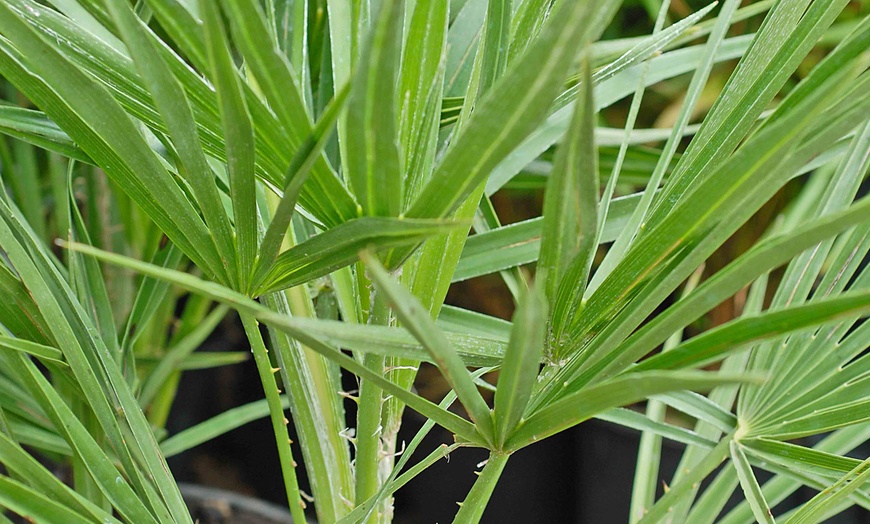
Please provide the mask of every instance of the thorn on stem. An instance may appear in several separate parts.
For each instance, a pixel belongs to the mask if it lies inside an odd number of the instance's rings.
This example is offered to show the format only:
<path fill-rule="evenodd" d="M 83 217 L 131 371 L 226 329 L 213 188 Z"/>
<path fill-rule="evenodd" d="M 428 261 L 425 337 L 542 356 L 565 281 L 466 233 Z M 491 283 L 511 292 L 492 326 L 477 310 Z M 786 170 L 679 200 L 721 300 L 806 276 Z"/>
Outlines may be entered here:
<path fill-rule="evenodd" d="M 359 399 L 357 396 L 353 396 L 350 392 L 339 391 L 338 394 L 342 397 L 350 400 L 358 404 L 359 403 Z"/>

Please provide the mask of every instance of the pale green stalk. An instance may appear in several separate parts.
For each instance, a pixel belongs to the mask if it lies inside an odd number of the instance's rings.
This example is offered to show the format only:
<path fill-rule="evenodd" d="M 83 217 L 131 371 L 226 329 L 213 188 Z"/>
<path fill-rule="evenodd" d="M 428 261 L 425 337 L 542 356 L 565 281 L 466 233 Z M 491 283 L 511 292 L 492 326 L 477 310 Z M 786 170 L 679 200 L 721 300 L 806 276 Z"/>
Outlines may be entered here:
<path fill-rule="evenodd" d="M 660 462 L 662 437 L 650 431 L 644 431 L 641 435 L 633 485 L 630 513 L 630 522 L 636 522 L 642 518 L 645 511 L 653 505 L 657 488 Z M 655 422 L 664 422 L 667 409 L 667 405 L 658 400 L 650 399 L 647 404 L 646 414 L 649 419 Z M 662 351 L 664 352 L 674 348 L 683 341 L 683 330 L 678 330 L 665 342 Z M 692 292 L 700 280 L 703 270 L 703 265 L 687 283 L 683 292 L 683 297 Z"/>
<path fill-rule="evenodd" d="M 703 459 L 692 465 L 690 469 L 686 469 L 683 476 L 679 482 L 670 486 L 668 491 L 638 522 L 642 524 L 652 524 L 660 522 L 673 511 L 676 504 L 697 488 L 698 483 L 706 477 L 727 458 L 730 448 L 730 444 L 733 439 L 733 433 L 722 439 L 716 447 L 706 453 Z"/>
<path fill-rule="evenodd" d="M 361 380 L 357 416 L 355 468 L 355 500 L 358 505 L 377 493 L 381 486 L 381 461 L 386 458 L 383 439 L 382 413 L 385 402 L 383 392 L 378 386 L 367 380 Z M 368 322 L 375 325 L 390 325 L 390 310 L 381 294 L 375 291 Z M 380 375 L 385 373 L 385 357 L 377 354 L 365 354 L 363 363 L 371 371 Z M 365 522 L 372 524 L 390 521 L 390 508 L 386 506 L 371 515 Z"/>
<path fill-rule="evenodd" d="M 297 341 L 275 330 L 270 330 L 275 348 L 283 382 L 291 399 L 291 411 L 314 495 L 318 502 L 316 508 L 320 522 L 331 522 L 337 520 L 350 509 L 348 502 L 353 496 L 353 478 L 347 441 L 341 436 L 344 425 L 337 371 L 321 356 L 314 353 Z M 310 297 L 305 286 L 298 286 L 285 292 L 271 294 L 264 299 L 269 308 L 284 315 L 308 317 L 314 316 Z"/>

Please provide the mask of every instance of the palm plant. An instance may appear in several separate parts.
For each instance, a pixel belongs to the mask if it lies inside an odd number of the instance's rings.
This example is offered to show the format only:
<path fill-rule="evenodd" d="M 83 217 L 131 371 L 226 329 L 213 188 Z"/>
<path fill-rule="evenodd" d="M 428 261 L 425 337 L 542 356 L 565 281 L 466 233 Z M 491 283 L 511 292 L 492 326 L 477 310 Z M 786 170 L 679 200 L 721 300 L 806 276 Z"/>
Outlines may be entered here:
<path fill-rule="evenodd" d="M 783 522 L 816 522 L 856 504 L 870 509 L 870 462 L 846 455 L 868 438 L 870 314 L 870 200 L 857 198 L 870 164 L 870 22 L 864 1 L 851 21 L 838 21 L 849 0 L 721 1 L 668 25 L 669 0 L 643 2 L 657 17 L 649 36 L 600 40 L 622 1 L 521 0 L 145 0 L 1 0 L 0 5 L 0 73 L 8 83 L 0 114 L 0 131 L 17 139 L 0 147 L 6 191 L 0 197 L 0 464 L 0 506 L 42 522 L 192 522 L 165 459 L 254 418 L 270 417 L 290 509 L 298 523 L 306 518 L 293 454 L 306 469 L 318 522 L 389 522 L 394 493 L 430 465 L 460 447 L 484 447 L 491 454 L 455 519 L 476 523 L 512 453 L 596 416 L 643 432 L 631 507 L 633 522 L 775 522 L 771 509 L 801 485 L 819 490 L 811 501 L 776 518 Z M 239 312 L 266 398 L 167 438 L 163 429 L 182 369 L 237 363 L 245 354 L 192 352 L 230 309 Z M 788 182 L 806 174 L 800 193 L 761 239 L 719 271 L 703 276 L 703 263 Z M 518 303 L 512 323 L 443 304 L 451 282 L 498 272 Z M 691 74 L 681 111 L 669 129 L 634 129 L 646 86 Z M 503 227 L 489 197 L 531 167 L 530 183 L 546 190 L 542 216 Z M 746 297 L 739 317 L 683 341 L 686 327 L 735 294 Z M 686 444 L 682 463 L 665 496 L 655 499 L 661 438 Z M 699 126 L 689 124 L 715 63 L 740 61 Z M 452 390 L 437 404 L 412 390 L 421 361 L 435 364 Z M 406 406 L 429 420 L 399 455 L 396 438 Z M 599 126 L 597 113 L 629 96 L 632 102 L 623 130 Z M 831 49 L 796 85 L 784 86 L 823 36 Z M 455 435 L 455 443 L 413 455 L 436 423 Z M 627 157 L 650 150 L 640 179 L 620 180 Z M 64 484 L 34 457 L 68 463 L 73 481 Z M 756 33 L 729 37 L 732 25 L 764 17 Z M 359 393 L 341 392 L 341 369 L 359 379 Z M 693 428 L 665 419 L 667 408 L 691 416 Z M 345 399 L 358 403 L 356 421 L 345 420 Z M 738 485 L 743 504 L 722 512 Z M 287 408 L 300 441 L 289 442 Z M 534 284 L 520 266 L 537 262 Z M 757 467 L 775 475 L 761 486 Z M 645 413 L 623 407 L 647 400 Z M 498 368 L 495 385 L 481 378 Z"/>

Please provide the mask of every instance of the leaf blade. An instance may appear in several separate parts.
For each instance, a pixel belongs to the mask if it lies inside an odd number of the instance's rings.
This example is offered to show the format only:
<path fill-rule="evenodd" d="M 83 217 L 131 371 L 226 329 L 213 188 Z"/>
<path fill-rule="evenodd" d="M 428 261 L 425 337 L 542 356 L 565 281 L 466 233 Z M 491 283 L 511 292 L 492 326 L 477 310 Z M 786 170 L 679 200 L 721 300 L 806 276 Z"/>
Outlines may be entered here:
<path fill-rule="evenodd" d="M 294 246 L 277 257 L 266 277 L 260 282 L 254 283 L 255 295 L 290 287 L 329 273 L 339 268 L 357 261 L 359 250 L 371 247 L 380 249 L 417 243 L 430 236 L 458 226 L 457 224 L 441 220 L 416 220 L 379 217 L 364 217 L 347 222 Z"/>
<path fill-rule="evenodd" d="M 381 4 L 354 79 L 346 117 L 346 152 L 350 161 L 344 167 L 349 185 L 360 203 L 363 214 L 371 216 L 398 216 L 403 198 L 403 184 L 398 141 L 397 110 L 398 103 L 397 82 L 401 49 L 404 3 L 396 0 L 384 0 Z"/>
<path fill-rule="evenodd" d="M 455 210 L 514 147 L 544 119 L 548 108 L 560 87 L 564 72 L 573 60 L 577 46 L 591 34 L 592 28 L 580 20 L 594 18 L 604 10 L 600 2 L 565 2 L 554 12 L 535 44 L 505 74 L 494 86 L 464 127 L 454 146 L 450 149 L 435 173 L 407 212 L 407 217 L 443 217 Z"/>
<path fill-rule="evenodd" d="M 775 524 L 775 520 L 768 504 L 764 497 L 759 484 L 752 470 L 748 460 L 740 447 L 739 443 L 735 441 L 730 441 L 730 451 L 732 462 L 737 472 L 738 477 L 745 496 L 758 522 L 764 524 Z"/>
<path fill-rule="evenodd" d="M 739 383 L 754 380 L 747 375 L 718 375 L 714 373 L 696 372 L 648 372 L 641 375 L 622 377 L 578 391 L 549 404 L 526 419 L 524 424 L 520 425 L 506 444 L 507 450 L 514 451 L 581 422 L 611 408 L 636 402 L 655 394 L 684 389 L 711 389 L 719 385 Z"/>
<path fill-rule="evenodd" d="M 222 274 L 219 258 L 202 221 L 160 162 L 134 124 L 108 92 L 54 49 L 24 21 L 10 3 L 4 3 L 0 8 L 4 14 L 0 19 L 0 30 L 29 56 L 39 56 L 41 60 L 26 60 L 26 66 L 21 61 L 22 55 L 16 56 L 9 47 L 0 47 L 0 70 L 37 104 L 50 109 L 49 114 L 106 171 L 197 264 L 218 276 Z M 51 87 L 29 74 L 29 70 L 35 70 Z M 15 8 L 24 10 L 16 0 Z"/>
<path fill-rule="evenodd" d="M 851 493 L 860 488 L 870 477 L 870 459 L 866 459 L 834 484 L 823 490 L 806 504 L 786 522 L 786 524 L 800 524 L 816 522 L 825 516 L 828 511 L 836 506 Z"/>
<path fill-rule="evenodd" d="M 212 173 L 197 137 L 195 120 L 186 95 L 180 82 L 175 78 L 129 6 L 123 3 L 110 2 L 107 7 L 123 38 L 158 110 L 165 122 L 184 168 L 184 172 L 212 235 L 218 252 L 229 268 L 235 266 L 236 253 L 230 223 L 219 195 Z M 231 271 L 228 276 L 235 280 Z"/>
<path fill-rule="evenodd" d="M 796 331 L 825 324 L 840 318 L 870 314 L 870 291 L 858 291 L 800 306 L 765 313 L 757 316 L 740 318 L 693 338 L 670 351 L 645 360 L 631 371 L 639 371 L 657 369 L 671 369 L 702 364 L 719 357 L 735 347 L 753 341 L 782 336 Z"/>
<path fill-rule="evenodd" d="M 0 335 L 0 347 L 11 350 L 20 352 L 34 356 L 42 360 L 48 360 L 59 364 L 66 365 L 64 361 L 62 352 L 57 348 L 40 344 L 26 340 L 15 338 Z"/>
<path fill-rule="evenodd" d="M 203 22 L 212 78 L 217 94 L 223 128 L 232 203 L 235 240 L 237 252 L 235 274 L 240 289 L 248 289 L 250 269 L 254 267 L 258 245 L 255 164 L 255 146 L 253 125 L 249 111 L 243 95 L 238 73 L 230 56 L 228 39 L 216 4 L 208 0 L 200 0 L 199 5 Z"/>
<path fill-rule="evenodd" d="M 284 191 L 261 242 L 255 266 L 252 271 L 252 283 L 260 282 L 274 263 L 291 221 L 296 203 L 313 167 L 323 150 L 348 96 L 350 84 L 347 84 L 326 107 L 321 117 L 315 125 L 311 135 L 297 152 L 288 167 Z"/>
<path fill-rule="evenodd" d="M 496 444 L 502 445 L 521 419 L 531 397 L 544 349 L 547 312 L 546 299 L 541 285 L 535 285 L 524 296 L 514 316 L 511 337 L 508 344 L 498 381 L 494 401 L 493 415 L 495 423 Z"/>
<path fill-rule="evenodd" d="M 595 248 L 598 225 L 598 193 L 597 153 L 594 140 L 595 115 L 591 73 L 588 61 L 584 61 L 582 82 L 583 86 L 583 96 L 578 97 L 570 125 L 562 144 L 556 154 L 553 169 L 548 179 L 544 202 L 541 247 L 537 268 L 542 272 L 547 300 L 554 308 L 554 327 L 557 332 L 562 324 L 558 318 L 568 299 L 560 289 L 571 288 L 571 295 L 582 297 Z"/>

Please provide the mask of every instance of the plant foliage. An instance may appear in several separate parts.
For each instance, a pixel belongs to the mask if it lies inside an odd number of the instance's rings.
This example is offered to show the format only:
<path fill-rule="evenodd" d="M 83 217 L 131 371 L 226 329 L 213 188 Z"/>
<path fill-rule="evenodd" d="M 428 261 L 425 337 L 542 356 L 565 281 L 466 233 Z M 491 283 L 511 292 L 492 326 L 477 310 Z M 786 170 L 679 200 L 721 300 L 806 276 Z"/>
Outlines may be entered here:
<path fill-rule="evenodd" d="M 555 0 L 0 0 L 0 133 L 0 281 L 0 507 L 39 522 L 193 522 L 165 459 L 256 418 L 270 417 L 289 507 L 298 523 L 306 518 L 295 468 L 306 467 L 318 522 L 389 522 L 396 490 L 456 447 L 484 447 L 491 455 L 456 516 L 456 522 L 478 522 L 511 454 L 593 417 L 642 430 L 631 508 L 631 522 L 818 522 L 856 504 L 870 510 L 870 465 L 849 453 L 867 439 L 870 422 L 870 299 L 870 198 L 861 195 L 870 167 L 870 20 L 867 3 L 838 0 L 721 1 L 671 21 L 671 2 L 643 1 L 655 25 L 644 37 L 614 38 L 607 28 L 630 2 Z M 265 398 L 170 436 L 163 430 L 183 370 L 234 364 L 246 355 L 195 351 L 230 310 L 241 316 Z M 449 284 L 490 273 L 499 275 L 518 303 L 511 323 L 444 303 Z M 752 244 L 720 266 L 704 265 L 787 186 L 797 194 Z M 503 187 L 544 188 L 541 216 L 503 226 L 490 198 Z M 646 87 L 676 81 L 682 92 L 673 117 L 664 127 L 636 128 Z M 664 496 L 656 497 L 661 438 L 685 444 L 681 463 Z M 451 390 L 445 399 L 426 399 L 411 388 L 421 361 L 435 364 Z M 396 457 L 397 435 L 406 406 L 429 420 L 400 457 Z M 357 420 L 346 420 L 340 373 L 353 373 L 359 381 Z M 453 433 L 457 443 L 413 455 L 435 423 Z M 713 328 L 696 322 L 719 304 L 739 301 L 735 317 Z M 800 508 L 780 510 L 779 502 L 803 485 L 819 493 Z M 600 114 L 624 100 L 628 109 L 622 128 L 608 128 Z M 37 457 L 67 465 L 73 482 L 61 482 Z M 292 419 L 300 443 L 291 446 L 287 426 Z M 744 502 L 723 512 L 735 490 Z M 483 382 L 491 370 L 500 370 L 495 384 Z"/>

